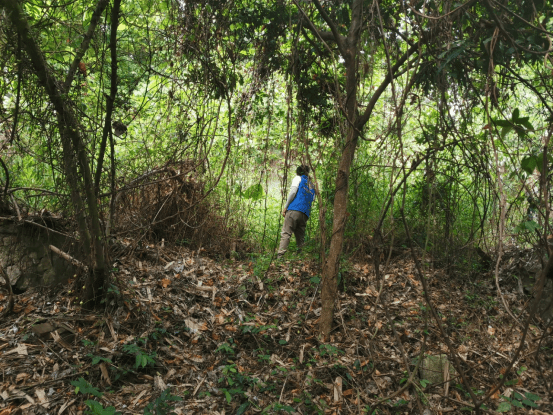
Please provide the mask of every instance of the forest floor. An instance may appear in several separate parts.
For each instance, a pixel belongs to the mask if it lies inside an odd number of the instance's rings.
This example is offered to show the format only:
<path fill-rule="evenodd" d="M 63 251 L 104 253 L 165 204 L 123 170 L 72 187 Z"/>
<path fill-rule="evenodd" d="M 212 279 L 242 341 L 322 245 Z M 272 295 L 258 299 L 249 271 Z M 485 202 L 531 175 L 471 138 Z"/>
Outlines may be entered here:
<path fill-rule="evenodd" d="M 113 265 L 114 282 L 103 312 L 94 313 L 82 311 L 74 281 L 58 289 L 32 289 L 16 296 L 14 311 L 0 323 L 0 415 L 32 413 L 66 415 L 97 414 L 170 414 L 310 413 L 361 414 L 376 407 L 379 414 L 419 414 L 466 413 L 472 408 L 470 397 L 451 366 L 448 370 L 450 382 L 435 383 L 414 377 L 414 385 L 403 388 L 408 377 L 405 356 L 411 365 L 423 351 L 426 355 L 449 354 L 446 344 L 427 308 L 413 262 L 407 251 L 395 257 L 383 275 L 384 286 L 380 293 L 372 264 L 352 263 L 344 273 L 335 313 L 335 326 L 329 343 L 322 343 L 318 336 L 320 270 L 316 264 L 291 255 L 291 259 L 271 264 L 269 259 L 217 262 L 184 248 L 165 246 L 121 256 Z M 475 394 L 480 397 L 489 392 L 504 373 L 519 345 L 522 330 L 503 309 L 491 272 L 470 278 L 448 278 L 439 268 L 425 274 L 431 290 L 430 295 Z M 543 379 L 553 379 L 552 367 L 534 357 L 544 327 L 531 325 L 520 354 L 504 385 L 487 403 L 485 412 L 553 413 L 553 407 Z M 524 309 L 526 301 L 508 281 L 502 293 L 514 313 Z M 0 291 L 0 306 L 5 306 L 7 293 Z"/>

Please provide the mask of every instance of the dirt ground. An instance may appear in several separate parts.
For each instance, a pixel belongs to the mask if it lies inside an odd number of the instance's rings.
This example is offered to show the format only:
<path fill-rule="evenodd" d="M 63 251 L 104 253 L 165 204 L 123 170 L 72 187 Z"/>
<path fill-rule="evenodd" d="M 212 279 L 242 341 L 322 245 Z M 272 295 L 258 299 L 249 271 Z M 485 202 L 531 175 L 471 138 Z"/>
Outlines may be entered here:
<path fill-rule="evenodd" d="M 474 409 L 471 397 L 453 366 L 453 351 L 476 397 L 483 398 L 507 374 L 503 386 L 490 397 L 482 412 L 553 414 L 552 329 L 533 319 L 512 370 L 508 369 L 522 338 L 530 296 L 520 295 L 515 279 L 503 278 L 501 288 L 504 299 L 521 324 L 516 323 L 502 305 L 491 273 L 452 279 L 439 270 L 425 271 L 432 303 L 440 319 L 443 334 L 425 302 L 422 287 L 409 251 L 398 255 L 384 272 L 381 286 L 370 263 L 354 263 L 342 272 L 331 342 L 324 344 L 318 338 L 320 271 L 317 264 L 296 259 L 271 264 L 257 260 L 215 262 L 198 252 L 178 247 L 155 247 L 121 256 L 112 264 L 113 283 L 103 312 L 89 313 L 80 308 L 78 277 L 62 287 L 33 289 L 15 296 L 15 309 L 0 322 L 0 415 L 32 413 L 66 415 L 97 414 L 233 414 L 248 413 L 345 414 L 349 413 L 416 414 L 468 413 Z M 449 363 L 437 370 L 442 380 L 431 382 L 415 368 L 419 357 L 449 355 Z M 0 291 L 0 308 L 7 305 L 8 291 Z"/>

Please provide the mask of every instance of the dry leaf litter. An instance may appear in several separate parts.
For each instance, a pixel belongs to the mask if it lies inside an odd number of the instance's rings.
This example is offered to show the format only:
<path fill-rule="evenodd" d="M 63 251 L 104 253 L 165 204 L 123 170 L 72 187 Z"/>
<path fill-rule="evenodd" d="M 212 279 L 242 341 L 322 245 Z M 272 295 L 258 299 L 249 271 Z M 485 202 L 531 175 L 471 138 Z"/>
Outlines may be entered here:
<path fill-rule="evenodd" d="M 272 264 L 265 273 L 252 261 L 218 263 L 193 251 L 178 247 L 157 247 L 148 255 L 129 254 L 113 263 L 113 283 L 103 313 L 89 313 L 81 308 L 74 281 L 58 289 L 33 289 L 16 296 L 14 312 L 0 323 L 0 415 L 35 413 L 39 414 L 76 415 L 91 413 L 90 400 L 121 414 L 164 413 L 189 414 L 277 413 L 280 409 L 292 413 L 364 413 L 366 408 L 395 393 L 394 397 L 379 403 L 379 413 L 466 413 L 461 410 L 470 405 L 468 396 L 454 385 L 460 383 L 452 370 L 447 383 L 435 384 L 420 383 L 397 394 L 408 376 L 404 353 L 413 363 L 423 348 L 425 355 L 441 356 L 449 353 L 434 321 L 430 318 L 413 262 L 406 252 L 396 257 L 383 275 L 381 290 L 371 263 L 358 263 L 342 274 L 341 288 L 335 310 L 335 326 L 329 344 L 318 341 L 320 271 L 315 263 L 293 260 Z M 477 394 L 487 393 L 498 381 L 518 347 L 521 331 L 503 309 L 490 276 L 475 279 L 448 278 L 438 269 L 427 274 L 433 302 Z M 537 408 L 511 408 L 522 413 L 553 413 L 544 379 L 553 379 L 551 363 L 543 360 L 539 366 L 534 357 L 543 328 L 532 324 L 523 351 L 506 383 L 487 405 L 489 414 L 512 394 L 530 392 L 540 397 Z M 518 295 L 516 284 L 502 288 L 511 310 L 523 310 L 526 299 Z M 0 290 L 0 308 L 7 302 L 7 292 Z M 159 404 L 163 399 L 172 407 L 166 413 Z M 546 335 L 551 346 L 551 328 Z M 170 396 L 182 398 L 171 402 Z"/>

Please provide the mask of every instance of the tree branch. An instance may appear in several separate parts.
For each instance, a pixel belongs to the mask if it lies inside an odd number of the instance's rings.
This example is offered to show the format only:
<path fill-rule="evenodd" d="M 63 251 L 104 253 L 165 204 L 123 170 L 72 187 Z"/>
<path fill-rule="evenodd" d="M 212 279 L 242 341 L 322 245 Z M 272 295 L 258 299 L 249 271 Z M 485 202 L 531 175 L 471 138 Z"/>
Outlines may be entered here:
<path fill-rule="evenodd" d="M 10 181 L 10 179 L 9 172 L 5 163 L 1 157 L 0 158 L 0 164 L 4 170 L 6 178 L 5 186 L 3 191 L 4 197 L 7 197 Z"/>
<path fill-rule="evenodd" d="M 305 12 L 297 2 L 297 0 L 293 0 L 295 5 L 304 17 L 307 24 L 307 28 L 313 33 L 315 37 L 319 38 L 324 43 L 326 48 L 332 53 L 331 49 L 328 47 L 327 42 L 334 42 L 338 44 L 334 35 L 332 32 L 324 31 L 317 29 L 312 22 Z"/>
<path fill-rule="evenodd" d="M 396 63 L 390 70 L 384 79 L 381 84 L 375 92 L 368 104 L 364 112 L 358 119 L 357 124 L 357 128 L 360 130 L 369 119 L 376 103 L 389 84 L 392 80 L 391 73 L 394 77 L 398 76 L 397 70 L 408 60 L 408 58 L 418 50 L 420 46 L 420 42 L 408 49 L 400 59 Z"/>
<path fill-rule="evenodd" d="M 339 33 L 337 28 L 334 22 L 330 18 L 318 0 L 312 0 L 315 6 L 329 27 L 340 52 L 343 57 L 346 57 L 347 50 L 346 45 L 346 38 Z M 360 0 L 356 0 L 357 4 Z"/>
<path fill-rule="evenodd" d="M 350 47 L 358 44 L 359 39 L 363 21 L 363 0 L 354 0 L 352 7 L 352 19 L 347 40 L 349 48 Z M 318 0 L 314 1 L 317 5 Z"/>
<path fill-rule="evenodd" d="M 91 40 L 94 32 L 104 10 L 107 6 L 110 0 L 99 0 L 96 6 L 96 8 L 91 18 L 90 24 L 78 51 L 77 52 L 68 72 L 67 76 L 63 85 L 63 89 L 66 93 L 70 89 L 74 76 L 80 62 L 89 46 Z"/>
<path fill-rule="evenodd" d="M 111 17 L 110 49 L 111 55 L 111 59 L 110 96 L 106 100 L 106 113 L 99 153 L 98 157 L 97 168 L 95 174 L 94 187 L 97 194 L 99 193 L 100 179 L 101 179 L 103 163 L 105 156 L 105 152 L 107 143 L 107 139 L 111 128 L 111 118 L 115 99 L 117 92 L 117 32 L 121 0 L 114 0 Z"/>

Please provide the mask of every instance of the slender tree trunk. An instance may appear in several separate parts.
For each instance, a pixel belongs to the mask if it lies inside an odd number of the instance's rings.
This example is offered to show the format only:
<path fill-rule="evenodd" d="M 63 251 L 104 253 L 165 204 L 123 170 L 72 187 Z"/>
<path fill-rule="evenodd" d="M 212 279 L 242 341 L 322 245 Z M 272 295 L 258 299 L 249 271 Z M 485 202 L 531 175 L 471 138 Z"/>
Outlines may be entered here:
<path fill-rule="evenodd" d="M 323 280 L 321 292 L 322 308 L 320 323 L 320 327 L 321 333 L 326 341 L 328 341 L 332 326 L 334 306 L 338 283 L 337 279 L 339 271 L 340 258 L 343 246 L 345 227 L 348 215 L 347 208 L 350 170 L 357 143 L 357 132 L 351 131 L 348 135 L 346 146 L 343 152 L 336 180 L 336 191 L 334 201 L 334 214 L 332 234 L 330 244 L 329 253 L 322 271 Z"/>
<path fill-rule="evenodd" d="M 347 56 L 345 57 L 346 75 L 346 90 L 347 98 L 346 102 L 347 128 L 346 140 L 335 182 L 334 211 L 333 225 L 329 253 L 323 266 L 322 275 L 323 279 L 321 291 L 322 309 L 320 323 L 320 331 L 326 341 L 328 341 L 332 326 L 334 306 L 338 284 L 337 278 L 339 271 L 340 258 L 343 245 L 345 228 L 348 215 L 347 208 L 350 171 L 358 141 L 357 112 L 357 72 L 356 68 L 357 44 L 352 42 L 348 42 Z M 363 10 L 357 10 L 360 14 Z"/>

